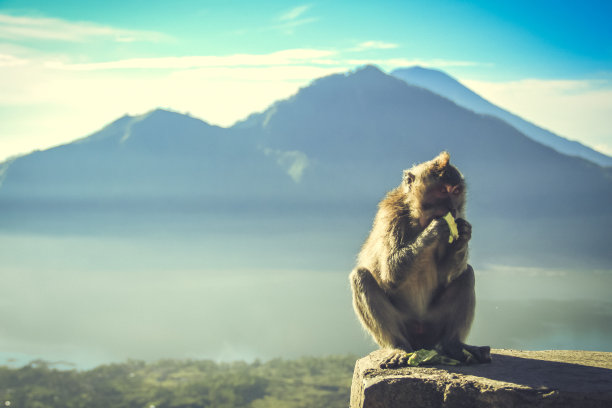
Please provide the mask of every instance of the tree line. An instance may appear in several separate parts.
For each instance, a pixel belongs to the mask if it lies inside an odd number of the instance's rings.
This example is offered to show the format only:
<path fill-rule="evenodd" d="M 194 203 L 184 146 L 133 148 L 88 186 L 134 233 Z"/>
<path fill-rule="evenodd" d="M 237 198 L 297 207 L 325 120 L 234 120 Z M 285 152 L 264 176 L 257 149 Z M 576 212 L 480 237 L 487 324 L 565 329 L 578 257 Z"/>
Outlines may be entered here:
<path fill-rule="evenodd" d="M 20 368 L 0 367 L 0 406 L 14 408 L 195 408 L 207 407 L 224 408 L 275 408 L 344 407 L 348 405 L 353 368 L 356 360 L 356 356 L 331 356 L 318 358 L 308 357 L 292 360 L 277 359 L 266 361 L 219 363 L 208 360 L 164 360 L 148 363 L 140 361 L 103 365 L 87 371 L 57 369 L 53 364 L 43 361 L 34 361 Z"/>

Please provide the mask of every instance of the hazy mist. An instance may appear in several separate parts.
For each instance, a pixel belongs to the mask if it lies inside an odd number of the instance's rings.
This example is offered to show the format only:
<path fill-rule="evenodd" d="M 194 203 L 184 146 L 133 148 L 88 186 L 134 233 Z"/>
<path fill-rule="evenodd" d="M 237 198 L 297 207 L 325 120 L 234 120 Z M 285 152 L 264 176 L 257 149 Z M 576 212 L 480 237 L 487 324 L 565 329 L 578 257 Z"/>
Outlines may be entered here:
<path fill-rule="evenodd" d="M 234 237 L 235 246 L 220 245 L 229 237 L 194 235 L 190 237 L 162 234 L 155 236 L 101 236 L 10 234 L 0 234 L 0 256 L 3 260 L 0 308 L 2 359 L 18 358 L 16 365 L 36 358 L 72 362 L 84 368 L 106 362 L 133 359 L 156 360 L 162 358 L 206 358 L 228 360 L 353 353 L 363 354 L 375 348 L 353 315 L 347 277 L 359 245 L 358 238 L 347 244 L 324 234 L 328 239 L 294 232 L 274 236 Z M 574 348 L 612 351 L 612 309 L 608 289 L 612 283 L 610 271 L 543 269 L 474 264 L 477 271 L 478 307 L 470 341 L 500 347 L 525 349 Z"/>
<path fill-rule="evenodd" d="M 352 310 L 348 276 L 383 194 L 400 183 L 402 170 L 448 149 L 453 163 L 465 174 L 468 184 L 468 220 L 474 225 L 470 251 L 477 279 L 477 310 L 470 343 L 521 349 L 587 349 L 612 351 L 612 303 L 608 297 L 612 282 L 612 261 L 609 233 L 612 228 L 612 184 L 609 169 L 577 157 L 562 154 L 531 139 L 498 118 L 477 114 L 425 89 L 411 86 L 370 66 L 356 72 L 319 79 L 293 97 L 228 129 L 215 127 L 187 115 L 159 110 L 137 117 L 124 116 L 94 134 L 70 144 L 0 163 L 0 363 L 23 364 L 33 359 L 72 362 L 83 368 L 106 362 L 130 359 L 199 358 L 227 360 L 355 353 L 362 356 L 376 347 L 360 326 Z"/>

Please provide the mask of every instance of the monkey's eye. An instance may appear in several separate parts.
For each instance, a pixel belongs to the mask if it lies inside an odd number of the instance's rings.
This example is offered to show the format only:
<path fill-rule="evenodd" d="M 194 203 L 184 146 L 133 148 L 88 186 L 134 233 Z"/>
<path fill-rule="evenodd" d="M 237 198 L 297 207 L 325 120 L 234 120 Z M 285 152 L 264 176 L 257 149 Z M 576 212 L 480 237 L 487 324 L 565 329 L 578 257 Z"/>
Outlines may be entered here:
<path fill-rule="evenodd" d="M 457 195 L 461 194 L 462 190 L 462 188 L 461 187 L 457 187 L 453 190 L 453 194 Z"/>

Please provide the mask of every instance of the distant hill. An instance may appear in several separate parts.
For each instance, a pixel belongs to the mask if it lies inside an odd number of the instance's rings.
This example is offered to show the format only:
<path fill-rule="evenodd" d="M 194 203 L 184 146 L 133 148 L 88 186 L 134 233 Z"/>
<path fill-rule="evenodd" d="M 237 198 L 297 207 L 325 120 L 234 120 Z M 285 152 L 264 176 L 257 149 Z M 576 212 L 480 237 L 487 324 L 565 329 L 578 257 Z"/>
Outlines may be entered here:
<path fill-rule="evenodd" d="M 415 67 L 396 69 L 390 73 L 412 85 L 420 86 L 447 98 L 460 105 L 476 112 L 495 116 L 507 122 L 529 137 L 560 152 L 568 155 L 581 157 L 603 166 L 612 166 L 612 157 L 603 154 L 578 142 L 566 139 L 531 123 L 491 103 L 472 91 L 444 72 L 415 66 Z"/>
<path fill-rule="evenodd" d="M 20 157 L 9 164 L 0 190 L 2 197 L 18 201 L 57 200 L 86 205 L 91 201 L 148 201 L 148 206 L 168 200 L 232 200 L 256 193 L 268 197 L 278 190 L 279 184 L 291 187 L 293 183 L 281 174 L 274 162 L 250 140 L 239 139 L 231 132 L 185 115 L 159 109 L 136 117 L 124 116 L 94 134 L 71 143 Z"/>
<path fill-rule="evenodd" d="M 220 213 L 229 214 L 238 231 L 266 232 L 274 222 L 282 229 L 323 238 L 334 235 L 336 242 L 359 242 L 367 231 L 380 197 L 400 182 L 402 169 L 431 158 L 443 150 L 451 151 L 451 159 L 466 175 L 469 185 L 468 215 L 474 226 L 473 256 L 484 261 L 555 265 L 568 263 L 609 266 L 612 259 L 608 246 L 608 233 L 612 226 L 612 180 L 606 170 L 586 160 L 567 156 L 524 135 L 516 128 L 496 117 L 478 114 L 424 88 L 411 85 L 370 65 L 346 74 L 338 74 L 318 79 L 289 99 L 280 101 L 230 128 L 218 128 L 188 116 L 160 109 L 138 117 L 124 117 L 86 138 L 60 147 L 27 155 L 7 163 L 0 195 L 0 228 L 16 230 L 29 222 L 32 229 L 50 208 L 88 212 L 87 208 L 127 215 L 119 222 L 128 225 L 132 217 L 150 212 L 193 213 L 202 218 L 217 221 Z M 355 253 L 339 252 L 335 256 L 351 260 Z M 316 258 L 317 254 L 301 252 L 294 257 Z M 26 211 L 36 211 L 37 217 L 27 216 Z M 285 239 L 278 247 L 290 244 Z"/>

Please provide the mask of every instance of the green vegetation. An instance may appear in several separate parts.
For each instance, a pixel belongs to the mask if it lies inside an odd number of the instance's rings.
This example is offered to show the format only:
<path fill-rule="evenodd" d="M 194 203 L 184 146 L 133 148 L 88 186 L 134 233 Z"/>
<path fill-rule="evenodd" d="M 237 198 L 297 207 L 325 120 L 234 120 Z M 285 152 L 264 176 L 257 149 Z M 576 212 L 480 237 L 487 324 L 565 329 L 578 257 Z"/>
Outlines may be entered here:
<path fill-rule="evenodd" d="M 88 371 L 59 370 L 42 361 L 35 361 L 21 368 L 0 367 L 0 406 L 39 408 L 179 408 L 213 407 L 218 408 L 251 407 L 256 408 L 269 408 L 344 407 L 348 405 L 351 380 L 356 356 L 335 356 L 323 358 L 303 358 L 296 360 L 285 360 L 277 359 L 266 362 L 252 362 L 217 363 L 210 361 L 185 361 L 165 360 L 153 363 L 130 361 L 120 364 L 104 365 Z"/>

